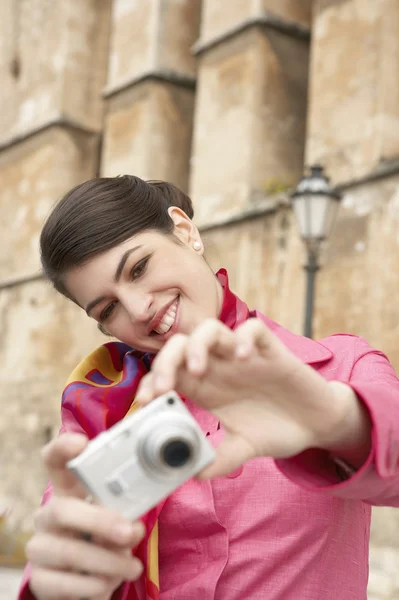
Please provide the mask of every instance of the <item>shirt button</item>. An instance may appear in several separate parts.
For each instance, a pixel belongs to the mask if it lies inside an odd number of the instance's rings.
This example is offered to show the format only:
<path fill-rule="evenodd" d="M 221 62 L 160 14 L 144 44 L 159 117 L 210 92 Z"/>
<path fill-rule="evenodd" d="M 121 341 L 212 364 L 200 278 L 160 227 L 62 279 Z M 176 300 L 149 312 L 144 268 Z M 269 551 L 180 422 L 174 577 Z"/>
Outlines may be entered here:
<path fill-rule="evenodd" d="M 234 470 L 227 475 L 228 478 L 235 478 L 239 477 L 242 473 L 243 472 L 243 468 L 241 465 L 240 467 Z"/>

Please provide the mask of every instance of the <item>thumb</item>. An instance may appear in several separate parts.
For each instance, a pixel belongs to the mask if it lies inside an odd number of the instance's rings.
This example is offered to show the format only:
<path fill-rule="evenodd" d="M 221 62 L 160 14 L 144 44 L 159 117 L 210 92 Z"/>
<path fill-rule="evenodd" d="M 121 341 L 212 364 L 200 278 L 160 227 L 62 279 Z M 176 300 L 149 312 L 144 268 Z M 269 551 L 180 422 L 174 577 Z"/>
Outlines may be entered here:
<path fill-rule="evenodd" d="M 196 477 L 200 480 L 206 480 L 215 477 L 226 475 L 242 465 L 250 459 L 256 456 L 255 450 L 248 441 L 238 434 L 227 432 L 225 436 L 216 451 L 216 457 L 214 462 L 200 472 Z"/>
<path fill-rule="evenodd" d="M 88 495 L 88 491 L 79 481 L 73 472 L 67 466 L 68 461 L 77 456 L 82 452 L 88 443 L 88 439 L 85 435 L 64 433 L 45 446 L 42 451 L 42 457 L 54 490 L 54 495 L 65 496 L 73 496 L 83 498 Z"/>

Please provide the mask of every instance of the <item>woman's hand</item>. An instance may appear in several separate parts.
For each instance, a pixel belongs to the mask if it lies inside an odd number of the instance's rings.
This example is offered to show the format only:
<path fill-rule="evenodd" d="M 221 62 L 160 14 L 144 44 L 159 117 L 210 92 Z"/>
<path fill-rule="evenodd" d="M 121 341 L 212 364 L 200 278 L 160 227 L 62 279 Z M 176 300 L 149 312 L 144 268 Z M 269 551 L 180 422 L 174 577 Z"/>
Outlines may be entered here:
<path fill-rule="evenodd" d="M 87 444 L 87 438 L 77 434 L 63 434 L 45 447 L 43 456 L 55 493 L 48 503 L 38 510 L 35 520 L 35 532 L 25 549 L 32 566 L 30 588 L 38 600 L 78 599 L 85 598 L 92 600 L 108 600 L 124 580 L 135 580 L 139 578 L 143 567 L 139 560 L 131 556 L 131 549 L 139 543 L 145 533 L 143 523 L 132 523 L 119 515 L 100 506 L 88 503 L 84 499 L 87 493 L 71 471 L 67 469 L 66 463 L 80 453 Z"/>
<path fill-rule="evenodd" d="M 303 363 L 285 347 L 273 333 L 259 319 L 250 319 L 233 332 L 217 320 L 206 321 L 189 336 L 176 334 L 165 345 L 155 358 L 150 372 L 142 379 L 136 399 L 144 404 L 161 394 L 173 389 L 210 411 L 220 420 L 227 433 L 218 449 L 216 461 L 200 475 L 205 478 L 226 474 L 253 457 L 266 456 L 277 458 L 291 457 L 309 448 L 335 449 L 341 440 L 344 446 L 346 439 L 343 432 L 353 441 L 354 430 L 347 428 L 348 417 L 355 415 L 354 404 L 358 404 L 356 397 L 349 387 L 341 384 L 335 387 L 320 376 L 314 369 Z"/>

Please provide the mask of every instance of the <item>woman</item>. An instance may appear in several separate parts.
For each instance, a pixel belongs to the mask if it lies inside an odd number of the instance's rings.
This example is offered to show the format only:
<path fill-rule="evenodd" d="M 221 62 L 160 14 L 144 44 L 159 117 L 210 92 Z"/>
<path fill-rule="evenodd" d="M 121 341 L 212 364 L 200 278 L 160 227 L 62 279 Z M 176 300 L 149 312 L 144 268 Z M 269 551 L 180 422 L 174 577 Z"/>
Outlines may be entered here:
<path fill-rule="evenodd" d="M 48 445 L 43 454 L 51 483 L 35 521 L 35 533 L 26 549 L 30 564 L 19 596 L 20 600 L 92 599 L 99 600 L 176 599 L 360 600 L 366 598 L 370 505 L 399 506 L 399 382 L 386 357 L 355 336 L 337 335 L 318 343 L 292 334 L 257 311 L 252 311 L 229 290 L 226 271 L 214 274 L 203 258 L 203 242 L 192 220 L 191 200 L 171 184 L 127 176 L 91 180 L 73 189 L 56 205 L 41 234 L 42 267 L 56 289 L 84 309 L 100 328 L 121 341 L 104 345 L 79 366 L 65 389 L 62 407 L 62 435 Z M 217 460 L 197 478 L 186 483 L 138 523 L 130 523 L 104 508 L 85 501 L 85 492 L 65 467 L 67 461 L 81 452 L 88 440 L 138 406 L 173 388 L 177 390 L 217 450 Z"/>

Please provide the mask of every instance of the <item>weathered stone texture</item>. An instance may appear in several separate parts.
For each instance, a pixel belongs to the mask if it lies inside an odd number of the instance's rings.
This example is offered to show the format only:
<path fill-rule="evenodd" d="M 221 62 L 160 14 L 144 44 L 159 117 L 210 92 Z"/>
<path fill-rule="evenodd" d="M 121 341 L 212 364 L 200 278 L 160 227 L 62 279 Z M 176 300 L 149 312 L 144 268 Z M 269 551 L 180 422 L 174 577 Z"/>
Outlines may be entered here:
<path fill-rule="evenodd" d="M 339 331 L 351 332 L 364 337 L 373 345 L 387 353 L 395 367 L 399 372 L 399 303 L 395 301 L 399 287 L 399 175 L 353 188 L 346 192 L 336 228 L 331 240 L 323 254 L 323 268 L 319 275 L 316 304 L 315 325 L 315 335 L 321 337 Z"/>
<path fill-rule="evenodd" d="M 399 539 L 399 512 L 396 508 L 384 507 L 374 507 L 371 530 L 371 536 L 373 548 L 374 548 L 373 553 L 377 552 L 379 548 L 383 549 L 395 546 L 399 553 L 398 537 Z"/>
<path fill-rule="evenodd" d="M 0 143 L 59 118 L 67 117 L 85 127 L 97 129 L 101 128 L 102 110 L 102 101 L 99 91 L 104 86 L 109 18 L 110 0 L 88 0 L 84 2 L 37 0 L 18 2 L 6 0 L 0 3 L 0 68 L 2 109 L 0 113 Z"/>
<path fill-rule="evenodd" d="M 190 48 L 194 43 L 198 36 L 200 12 L 200 0 L 150 0 L 143 2 L 131 2 L 127 0 L 114 0 L 113 6 L 112 20 L 113 24 L 107 89 L 118 87 L 135 78 L 152 71 L 172 71 L 183 75 L 194 76 L 196 67 L 195 59 L 190 52 Z"/>
<path fill-rule="evenodd" d="M 44 488 L 46 478 L 38 450 L 58 431 L 61 392 L 70 373 L 83 357 L 105 339 L 82 310 L 53 291 L 47 282 L 40 281 L 0 291 L 0 379 L 2 392 L 0 402 L 1 409 L 0 430 L 1 445 L 0 456 L 1 485 L 0 490 L 0 507 L 8 507 L 12 510 L 10 518 L 11 526 L 30 530 L 32 526 L 32 510 L 38 504 Z"/>
<path fill-rule="evenodd" d="M 362 176 L 376 168 L 381 161 L 397 158 L 399 154 L 399 83 L 394 74 L 399 72 L 399 4 L 394 0 L 382 0 L 378 2 L 367 0 L 339 1 L 316 2 L 312 36 L 312 49 L 309 124 L 306 155 L 308 164 L 320 162 L 327 166 L 330 174 L 336 182 L 348 180 Z"/>
<path fill-rule="evenodd" d="M 238 293 L 248 304 L 250 308 L 257 308 L 292 331 L 302 333 L 302 314 L 304 291 L 304 276 L 301 268 L 303 257 L 299 240 L 296 235 L 292 212 L 283 207 L 261 217 L 218 228 L 204 233 L 207 260 L 215 270 L 221 267 L 228 269 L 232 289 Z"/>
<path fill-rule="evenodd" d="M 322 254 L 322 268 L 317 276 L 314 327 L 314 337 L 319 339 L 338 332 L 345 332 L 363 336 L 372 345 L 384 351 L 399 372 L 399 302 L 393 302 L 399 288 L 399 175 L 355 188 L 346 192 L 332 238 Z M 305 273 L 302 269 L 306 258 L 291 211 L 281 208 L 268 216 L 223 227 L 205 233 L 205 239 L 210 241 L 209 256 L 213 267 L 225 265 L 232 274 L 234 286 L 249 302 L 292 331 L 302 334 L 303 326 Z"/>
<path fill-rule="evenodd" d="M 17 596 L 17 594 L 22 576 L 22 569 L 4 568 L 0 568 L 0 600 L 14 600 Z"/>
<path fill-rule="evenodd" d="M 271 186 L 288 187 L 295 183 L 302 171 L 306 113 L 308 45 L 304 42 L 272 31 L 253 28 L 206 53 L 200 58 L 198 78 L 191 176 L 191 191 L 197 207 L 197 220 L 201 225 L 212 219 L 226 217 L 241 210 Z"/>
<path fill-rule="evenodd" d="M 198 35 L 200 12 L 200 0 L 154 0 L 147 2 L 131 2 L 124 0 L 114 0 L 112 19 L 113 25 L 106 96 L 108 104 L 104 132 L 104 150 L 102 158 L 102 175 L 114 175 L 129 172 L 147 179 L 151 178 L 166 179 L 187 190 L 191 144 L 196 62 L 190 50 Z M 178 82 L 169 82 L 168 78 L 178 76 Z M 144 81 L 135 81 L 143 76 L 150 76 Z"/>
<path fill-rule="evenodd" d="M 240 25 L 247 20 L 254 18 L 268 15 L 268 14 L 285 22 L 298 24 L 306 27 L 310 27 L 312 0 L 282 0 L 278 2 L 272 0 L 203 0 L 203 4 L 201 22 L 201 42 L 208 40 L 225 33 L 229 29 Z"/>
<path fill-rule="evenodd" d="M 3 247 L 7 248 L 7 254 L 0 253 L 0 280 L 36 274 L 40 268 L 38 248 L 38 239 L 41 227 L 46 216 L 55 202 L 66 190 L 80 182 L 93 176 L 96 164 L 98 140 L 96 136 L 73 133 L 63 128 L 51 128 L 14 146 L 9 152 L 0 153 L 0 210 L 2 217 L 0 224 L 0 234 Z"/>
<path fill-rule="evenodd" d="M 166 179 L 187 191 L 188 180 L 194 98 L 192 90 L 178 87 L 172 84 L 153 81 L 146 81 L 124 91 L 109 100 L 109 106 L 105 123 L 103 152 L 102 157 L 102 174 L 106 176 L 127 173 L 132 173 L 145 179 Z"/>
<path fill-rule="evenodd" d="M 370 571 L 368 591 L 368 600 L 397 600 L 399 597 L 399 573 L 398 569 L 399 559 L 399 551 L 391 547 L 376 547 L 372 546 L 370 552 Z"/>

